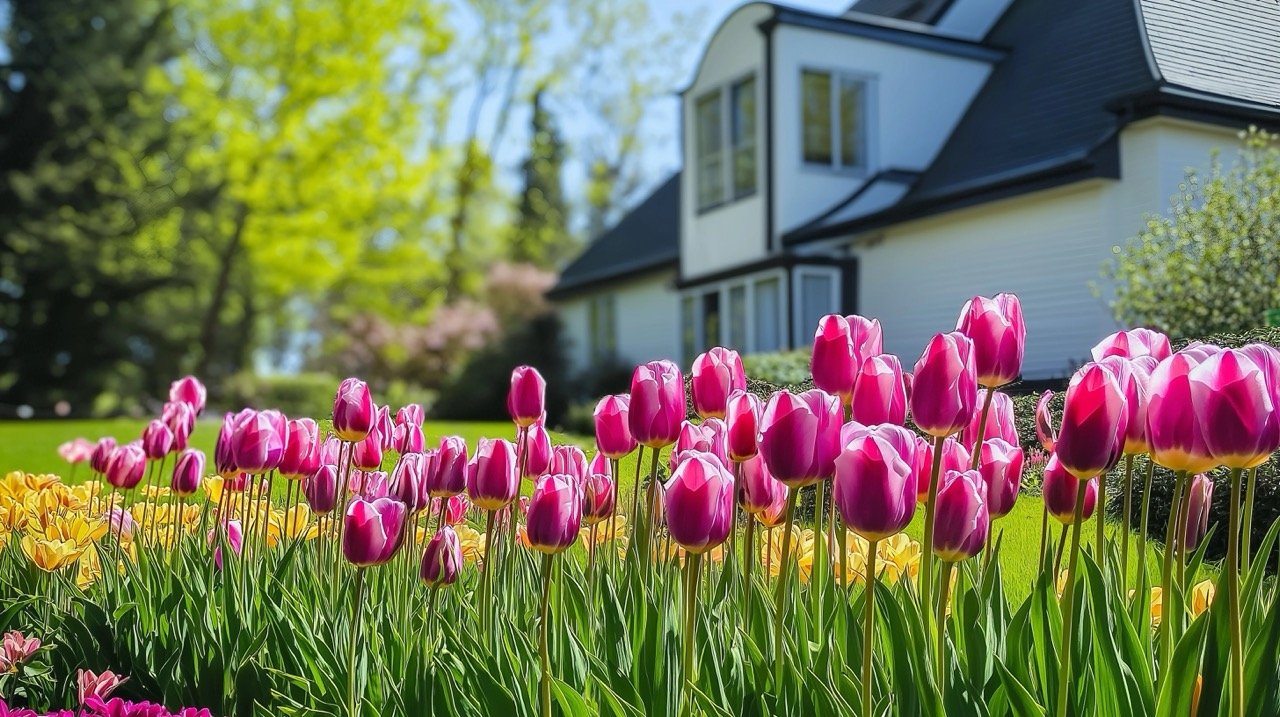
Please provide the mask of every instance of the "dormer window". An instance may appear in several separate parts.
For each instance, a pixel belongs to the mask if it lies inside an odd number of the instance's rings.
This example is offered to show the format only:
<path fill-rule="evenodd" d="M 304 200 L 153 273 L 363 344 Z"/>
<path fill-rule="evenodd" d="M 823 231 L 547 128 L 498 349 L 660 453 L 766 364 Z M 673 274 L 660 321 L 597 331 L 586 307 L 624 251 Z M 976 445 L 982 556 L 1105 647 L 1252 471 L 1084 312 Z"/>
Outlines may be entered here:
<path fill-rule="evenodd" d="M 867 110 L 868 84 L 866 78 L 824 70 L 804 69 L 801 74 L 802 94 L 802 131 L 803 161 L 806 166 L 828 168 L 840 171 L 865 171 L 868 164 Z"/>
<path fill-rule="evenodd" d="M 728 85 L 702 94 L 695 101 L 695 159 L 698 209 L 704 210 L 754 194 L 757 187 L 757 96 L 755 75 L 750 75 Z"/>

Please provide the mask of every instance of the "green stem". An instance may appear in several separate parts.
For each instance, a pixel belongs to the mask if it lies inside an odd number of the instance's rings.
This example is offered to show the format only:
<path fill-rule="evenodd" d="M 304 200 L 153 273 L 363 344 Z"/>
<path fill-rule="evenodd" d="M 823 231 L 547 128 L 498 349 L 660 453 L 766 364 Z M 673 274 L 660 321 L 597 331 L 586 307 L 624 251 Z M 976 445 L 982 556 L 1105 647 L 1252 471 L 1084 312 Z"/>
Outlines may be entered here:
<path fill-rule="evenodd" d="M 685 590 L 683 652 L 682 667 L 684 671 L 684 680 L 680 704 L 682 714 L 692 714 L 691 703 L 693 690 L 697 673 L 693 650 L 696 627 L 697 603 L 697 588 L 700 574 L 699 565 L 701 554 L 688 553 L 685 562 Z"/>
<path fill-rule="evenodd" d="M 1074 598 L 1075 578 L 1079 554 L 1080 533 L 1083 520 L 1082 512 L 1085 499 L 1087 481 L 1080 480 L 1077 492 L 1072 530 L 1072 543 L 1068 566 L 1067 582 L 1062 597 L 1063 633 L 1062 651 L 1060 663 L 1056 713 L 1058 717 L 1066 717 L 1069 703 L 1068 695 L 1075 628 L 1074 623 Z"/>
<path fill-rule="evenodd" d="M 1067 536 L 1068 526 L 1063 525 L 1058 541 L 1057 554 L 1054 562 L 1053 573 L 1052 577 L 1055 585 L 1061 570 L 1061 563 L 1067 541 Z"/>
<path fill-rule="evenodd" d="M 1256 467 L 1250 470 L 1246 488 L 1241 536 L 1242 544 L 1240 555 L 1242 570 L 1242 574 L 1248 575 L 1251 565 L 1251 553 L 1252 521 L 1256 487 L 1259 468 Z"/>
<path fill-rule="evenodd" d="M 360 566 L 356 572 L 353 589 L 353 604 L 352 621 L 349 634 L 348 657 L 348 695 L 349 699 L 348 710 L 349 717 L 355 717 L 358 713 L 360 697 L 357 691 L 356 656 L 358 648 L 359 630 L 361 623 L 361 604 L 363 593 L 364 575 L 366 568 Z"/>
<path fill-rule="evenodd" d="M 979 467 L 981 460 L 981 450 L 985 437 L 985 429 L 995 391 L 994 389 L 988 388 L 985 393 L 985 397 L 981 411 L 974 444 L 972 448 L 971 461 L 970 469 L 975 470 Z"/>
<path fill-rule="evenodd" d="M 748 513 L 747 518 L 746 533 L 744 537 L 743 568 L 744 627 L 749 633 L 751 624 L 752 602 L 752 569 L 754 561 L 755 531 L 756 517 Z"/>
<path fill-rule="evenodd" d="M 1186 479 L 1186 472 L 1178 470 L 1175 474 L 1172 502 L 1166 531 L 1162 569 L 1161 624 L 1160 622 L 1161 663 L 1162 679 L 1167 671 L 1171 661 L 1173 649 L 1173 623 L 1178 621 L 1179 616 L 1173 615 L 1170 606 L 1173 588 L 1173 560 L 1176 549 L 1176 528 L 1178 517 L 1181 513 L 1181 482 Z"/>
<path fill-rule="evenodd" d="M 1105 472 L 1098 476 L 1098 494 L 1094 517 L 1096 532 L 1095 559 L 1101 570 L 1105 571 L 1106 567 L 1105 552 L 1106 543 L 1105 532 L 1105 516 L 1107 504 L 1107 476 Z"/>
<path fill-rule="evenodd" d="M 937 628 L 932 619 L 931 605 L 933 553 L 932 547 L 935 518 L 935 511 L 938 491 L 939 475 L 941 468 L 945 437 L 934 437 L 934 443 L 929 487 L 925 509 L 925 521 L 922 548 L 922 568 L 919 575 L 920 591 L 920 604 L 927 621 L 928 633 L 931 640 Z"/>
<path fill-rule="evenodd" d="M 1242 469 L 1234 468 L 1230 470 L 1231 488 L 1229 516 L 1227 557 L 1228 583 L 1228 608 L 1230 623 L 1230 641 L 1231 707 L 1229 717 L 1244 717 L 1244 697 L 1243 644 L 1240 608 L 1240 555 L 1239 551 L 1240 535 L 1240 506 Z"/>
<path fill-rule="evenodd" d="M 491 582 L 491 577 L 494 567 L 490 560 L 491 543 L 494 530 L 495 510 L 487 510 L 486 525 L 484 548 L 482 556 L 483 571 L 481 575 L 481 584 L 480 591 L 481 597 L 479 605 L 482 631 L 487 631 L 489 625 L 490 605 L 489 594 Z"/>
<path fill-rule="evenodd" d="M 541 713 L 542 717 L 550 717 L 551 713 L 550 680 L 550 662 L 548 646 L 550 589 L 552 580 L 552 565 L 553 555 L 548 553 L 543 555 L 542 576 L 542 591 L 540 607 L 540 635 L 539 648 L 541 669 L 539 687 Z"/>
<path fill-rule="evenodd" d="M 939 599 L 936 609 L 936 620 L 938 627 L 938 631 L 936 655 L 936 677 L 941 698 L 945 700 L 947 681 L 947 666 L 946 651 L 947 639 L 946 634 L 947 618 L 947 608 L 950 597 L 951 587 L 951 578 L 955 563 L 943 560 L 943 565 Z"/>
<path fill-rule="evenodd" d="M 1124 489 L 1121 541 L 1121 563 L 1120 582 L 1122 586 L 1127 586 L 1128 576 L 1130 529 L 1130 518 L 1132 506 L 1132 477 L 1134 456 L 1130 454 L 1125 456 Z"/>
<path fill-rule="evenodd" d="M 864 599 L 864 628 L 862 680 L 863 716 L 872 717 L 872 660 L 875 626 L 875 589 L 878 540 L 870 540 L 868 544 L 866 579 L 866 587 Z"/>
<path fill-rule="evenodd" d="M 657 494 L 658 472 L 660 453 L 658 448 L 651 449 L 652 456 L 650 478 L 648 486 L 646 526 L 644 543 L 641 556 L 645 560 L 650 577 L 652 578 L 654 560 L 652 554 L 653 537 L 656 530 L 657 506 Z"/>
<path fill-rule="evenodd" d="M 1176 565 L 1178 574 L 1177 580 L 1180 587 L 1185 593 L 1186 587 L 1186 565 L 1189 555 L 1187 525 L 1189 516 L 1191 492 L 1193 481 L 1193 477 L 1189 475 L 1183 479 L 1183 489 L 1177 526 L 1178 536 L 1178 553 Z M 1181 638 L 1181 624 L 1176 625 L 1179 634 L 1175 635 L 1175 640 Z"/>
<path fill-rule="evenodd" d="M 787 500 L 780 570 L 777 592 L 777 605 L 774 640 L 775 652 L 775 691 L 781 692 L 782 671 L 784 650 L 783 635 L 783 624 L 790 591 L 790 567 L 793 562 L 791 551 L 792 528 L 798 493 L 798 489 L 789 489 Z"/>
<path fill-rule="evenodd" d="M 1145 584 L 1147 573 L 1147 540 L 1149 525 L 1150 496 L 1151 492 L 1155 465 L 1148 455 L 1148 464 L 1144 484 L 1137 551 L 1138 551 L 1138 559 L 1139 585 Z M 1149 599 L 1143 595 L 1141 599 Z"/>
<path fill-rule="evenodd" d="M 826 575 L 826 541 L 829 536 L 823 536 L 825 501 L 824 489 L 826 485 L 826 481 L 820 481 L 814 485 L 815 495 L 814 538 L 814 559 L 809 582 L 811 602 L 811 614 L 815 625 L 817 634 L 824 634 L 823 624 L 822 594 Z"/>
<path fill-rule="evenodd" d="M 1040 537 L 1039 560 L 1039 569 L 1043 572 L 1046 556 L 1046 549 L 1048 546 L 1048 541 L 1049 515 L 1047 505 L 1042 505 L 1042 516 Z"/>
<path fill-rule="evenodd" d="M 638 536 L 637 532 L 639 528 L 639 495 L 641 484 L 641 476 L 644 448 L 642 444 L 637 450 L 635 477 L 631 493 L 631 508 L 630 512 L 631 528 L 630 545 L 633 549 L 638 548 L 637 542 Z"/>

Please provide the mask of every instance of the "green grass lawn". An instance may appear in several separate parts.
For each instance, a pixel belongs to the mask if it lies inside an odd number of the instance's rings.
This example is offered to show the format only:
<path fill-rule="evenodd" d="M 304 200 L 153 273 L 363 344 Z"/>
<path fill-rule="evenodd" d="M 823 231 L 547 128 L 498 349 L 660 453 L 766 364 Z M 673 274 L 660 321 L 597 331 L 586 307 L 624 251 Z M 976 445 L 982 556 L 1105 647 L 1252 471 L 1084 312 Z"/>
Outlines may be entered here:
<path fill-rule="evenodd" d="M 123 442 L 140 436 L 146 421 L 129 419 L 37 421 L 0 423 L 0 474 L 15 470 L 59 474 L 69 481 L 88 479 L 88 465 L 81 465 L 74 476 L 69 475 L 67 464 L 57 455 L 56 447 L 63 442 L 81 435 L 91 440 L 110 435 Z M 1038 496 L 1022 496 L 1011 514 L 994 523 L 995 535 L 1002 536 L 1001 564 L 1009 597 L 1016 601 L 1027 595 L 1038 568 L 1036 563 L 1040 540 L 1042 502 Z M 481 437 L 514 438 L 514 428 L 509 422 L 450 422 L 428 421 L 424 427 L 428 445 L 436 445 L 442 435 L 461 434 L 472 446 Z M 199 423 L 191 438 L 191 445 L 205 451 L 211 457 L 220 422 L 207 419 Z M 626 511 L 636 470 L 636 458 L 634 453 L 621 462 L 619 504 Z M 558 443 L 576 443 L 590 455 L 595 450 L 592 438 L 553 433 L 553 440 Z M 1082 526 L 1082 545 L 1092 545 L 1095 533 L 1095 518 Z M 921 509 L 907 532 L 919 541 L 923 533 L 923 513 Z M 1136 574 L 1137 539 L 1135 534 L 1130 541 L 1131 580 Z M 1159 559 L 1154 548 L 1148 547 L 1148 566 L 1158 566 Z M 1056 540 L 1061 528 L 1056 522 L 1050 521 L 1051 535 Z M 1112 537 L 1119 531 L 1118 526 L 1107 527 Z M 283 496 L 284 485 L 277 485 L 275 491 Z M 645 467 L 647 471 L 649 459 L 646 450 Z"/>

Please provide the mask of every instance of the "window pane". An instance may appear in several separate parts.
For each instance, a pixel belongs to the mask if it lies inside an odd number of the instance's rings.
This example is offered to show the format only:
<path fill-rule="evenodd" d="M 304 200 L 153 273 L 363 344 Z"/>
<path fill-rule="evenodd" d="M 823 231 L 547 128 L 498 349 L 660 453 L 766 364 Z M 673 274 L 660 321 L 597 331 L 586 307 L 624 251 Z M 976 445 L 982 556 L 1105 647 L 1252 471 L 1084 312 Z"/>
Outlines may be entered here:
<path fill-rule="evenodd" d="M 751 77 L 734 85 L 731 94 L 731 143 L 733 150 L 733 181 L 734 197 L 740 197 L 754 192 L 757 184 L 756 161 L 756 103 L 755 78 Z"/>
<path fill-rule="evenodd" d="M 764 352 L 780 350 L 781 346 L 779 326 L 780 320 L 780 281 L 775 278 L 756 281 L 754 291 L 754 302 L 755 344 L 752 350 Z"/>
<path fill-rule="evenodd" d="M 822 316 L 832 312 L 835 308 L 832 304 L 833 290 L 833 277 L 823 274 L 807 274 L 801 274 L 801 303 L 798 330 L 802 336 L 812 331 L 818 324 Z"/>
<path fill-rule="evenodd" d="M 706 94 L 697 100 L 695 107 L 696 121 L 695 149 L 698 174 L 698 203 L 700 207 L 706 206 L 723 201 L 724 196 L 722 119 L 721 96 L 719 90 Z"/>
<path fill-rule="evenodd" d="M 603 298 L 601 329 L 602 333 L 601 345 L 604 356 L 613 359 L 617 357 L 616 306 L 616 297 L 611 294 Z"/>
<path fill-rule="evenodd" d="M 864 99 L 865 82 L 846 79 L 841 82 L 840 104 L 841 138 L 841 164 L 846 167 L 861 167 L 865 165 L 865 128 L 864 124 L 865 108 Z"/>
<path fill-rule="evenodd" d="M 747 311 L 746 302 L 746 285 L 737 285 L 730 288 L 728 296 L 729 305 L 728 310 L 728 330 L 727 345 L 733 349 L 746 350 Z"/>
<path fill-rule="evenodd" d="M 720 326 L 721 322 L 720 305 L 720 296 L 718 291 L 705 293 L 702 298 L 703 323 L 702 342 L 700 351 L 720 342 Z"/>
<path fill-rule="evenodd" d="M 693 361 L 698 351 L 696 303 L 693 296 L 684 296 L 681 303 L 681 344 L 683 363 L 687 365 Z"/>
<path fill-rule="evenodd" d="M 802 72 L 803 112 L 803 158 L 805 162 L 829 164 L 833 162 L 833 151 L 831 74 L 806 70 Z"/>

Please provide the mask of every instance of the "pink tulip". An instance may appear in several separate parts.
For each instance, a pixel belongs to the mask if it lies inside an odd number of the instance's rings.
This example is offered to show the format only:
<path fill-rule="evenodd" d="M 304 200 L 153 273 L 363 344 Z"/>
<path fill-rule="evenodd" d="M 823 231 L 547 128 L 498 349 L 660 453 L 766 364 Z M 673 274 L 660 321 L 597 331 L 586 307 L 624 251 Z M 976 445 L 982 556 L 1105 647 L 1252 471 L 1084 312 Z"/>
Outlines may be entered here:
<path fill-rule="evenodd" d="M 333 412 L 333 431 L 344 441 L 353 442 L 363 440 L 373 428 L 377 417 L 371 393 L 367 384 L 357 378 L 347 378 L 342 381 L 337 391 Z"/>
<path fill-rule="evenodd" d="M 578 486 L 582 483 L 588 474 L 587 460 L 581 448 L 571 445 L 559 445 L 553 447 L 550 464 L 546 472 L 553 474 L 560 474 L 572 476 Z"/>
<path fill-rule="evenodd" d="M 1037 437 L 1043 449 L 1048 453 L 1052 453 L 1057 439 L 1057 424 L 1052 417 L 1049 404 L 1055 394 L 1051 391 L 1045 390 L 1041 396 L 1037 404 L 1035 416 L 1035 424 Z"/>
<path fill-rule="evenodd" d="M 1105 338 L 1092 348 L 1092 356 L 1095 361 L 1100 361 L 1109 356 L 1117 356 L 1125 358 L 1135 358 L 1143 356 L 1153 356 L 1158 362 L 1170 357 L 1172 353 L 1169 338 L 1164 334 L 1144 328 L 1137 328 L 1127 331 L 1116 332 Z"/>
<path fill-rule="evenodd" d="M 666 484 L 663 492 L 666 522 L 672 540 L 691 553 L 700 554 L 708 551 L 724 542 L 732 528 L 734 511 L 734 479 L 717 458 L 707 454 L 693 454 L 682 461 Z"/>
<path fill-rule="evenodd" d="M 466 496 L 461 494 L 451 496 L 437 500 L 444 500 L 444 520 L 447 525 L 457 525 L 463 523 L 470 508 L 470 504 Z"/>
<path fill-rule="evenodd" d="M 1147 437 L 1147 410 L 1150 376 L 1158 362 L 1152 356 L 1144 356 L 1132 359 L 1128 359 L 1113 355 L 1103 359 L 1099 363 L 1110 370 L 1116 377 L 1125 396 L 1128 413 L 1123 452 L 1127 455 L 1138 455 L 1147 453 L 1150 449 Z"/>
<path fill-rule="evenodd" d="M 173 435 L 174 441 L 171 448 L 171 452 L 180 452 L 188 447 L 189 438 L 195 427 L 196 413 L 190 404 L 172 401 L 165 404 L 162 412 L 161 419 L 168 427 Z"/>
<path fill-rule="evenodd" d="M 701 452 L 713 454 L 725 467 L 729 465 L 727 453 L 727 436 L 724 422 L 715 418 L 710 418 L 698 424 L 687 421 L 682 423 L 681 430 L 670 455 L 670 465 L 673 471 L 675 466 L 682 458 L 683 454 L 691 452 Z"/>
<path fill-rule="evenodd" d="M 432 497 L 441 498 L 458 495 L 466 490 L 467 465 L 468 459 L 466 441 L 458 436 L 446 436 L 441 439 L 433 471 L 427 475 L 428 482 L 427 489 Z"/>
<path fill-rule="evenodd" d="M 283 456 L 285 435 L 287 431 L 287 420 L 277 411 L 256 411 L 246 409 L 236 416 L 232 437 L 232 448 L 235 462 L 240 470 L 253 474 L 264 474 L 278 467 Z"/>
<path fill-rule="evenodd" d="M 1280 445 L 1280 417 L 1263 369 L 1247 354 L 1239 350 L 1227 350 L 1211 356 L 1192 370 L 1189 375 L 1192 399 L 1197 421 L 1203 427 L 1205 442 L 1215 461 L 1230 468 L 1249 469 L 1263 464 Z"/>
<path fill-rule="evenodd" d="M 723 347 L 714 347 L 696 358 L 692 365 L 691 378 L 691 391 L 694 410 L 702 418 L 724 418 L 727 411 L 727 404 L 730 394 L 737 390 L 746 390 L 746 377 L 741 358 L 737 352 Z"/>
<path fill-rule="evenodd" d="M 1207 471 L 1217 464 L 1206 442 L 1205 430 L 1194 404 L 1191 373 L 1199 362 L 1189 354 L 1180 352 L 1161 361 L 1152 373 L 1148 386 L 1147 421 L 1147 438 L 1151 447 L 1152 458 L 1155 463 L 1171 470 L 1198 473 Z"/>
<path fill-rule="evenodd" d="M 763 411 L 763 404 L 758 397 L 744 390 L 733 391 L 728 400 L 725 420 L 726 434 L 726 452 L 729 459 L 734 462 L 742 462 L 758 454 L 758 441 L 760 417 Z"/>
<path fill-rule="evenodd" d="M 1195 551 L 1206 534 L 1208 529 L 1214 490 L 1214 484 L 1207 474 L 1196 474 L 1192 480 L 1188 508 L 1187 520 L 1184 531 L 1185 545 L 1188 550 Z"/>
<path fill-rule="evenodd" d="M 190 406 L 194 414 L 198 415 L 203 412 L 207 401 L 207 392 L 205 387 L 195 376 L 187 376 L 172 383 L 169 392 L 169 400 L 175 402 L 182 402 Z"/>
<path fill-rule="evenodd" d="M 381 451 L 384 453 L 391 451 L 394 447 L 395 442 L 394 437 L 395 424 L 390 413 L 389 406 L 376 407 L 375 416 L 376 414 L 375 424 L 379 438 Z"/>
<path fill-rule="evenodd" d="M 91 671 L 82 669 L 77 671 L 77 697 L 79 705 L 85 705 L 89 698 L 95 697 L 101 700 L 107 699 L 118 687 L 127 682 L 129 678 L 118 675 L 108 670 L 98 674 Z"/>
<path fill-rule="evenodd" d="M 859 365 L 870 357 L 883 354 L 883 334 L 881 325 L 877 319 L 871 319 L 858 315 L 849 315 L 845 317 L 850 329 L 850 339 L 853 346 L 855 363 Z"/>
<path fill-rule="evenodd" d="M 1210 357 L 1224 351 L 1222 347 L 1197 341 L 1193 341 L 1186 346 L 1179 352 L 1193 359 L 1196 364 L 1202 363 Z"/>
<path fill-rule="evenodd" d="M 1274 405 L 1280 406 L 1280 350 L 1266 344 L 1255 343 L 1240 347 L 1239 351 L 1247 356 L 1262 369 L 1266 383 L 1270 389 Z"/>
<path fill-rule="evenodd" d="M 755 518 L 760 524 L 766 528 L 773 528 L 779 526 L 785 521 L 786 515 L 786 507 L 790 490 L 784 484 L 781 491 L 777 495 L 774 503 L 771 504 L 764 510 L 754 514 Z"/>
<path fill-rule="evenodd" d="M 522 478 L 533 480 L 548 472 L 551 465 L 553 450 L 550 436 L 542 422 L 536 422 L 525 430 L 525 445 L 524 449 Z"/>
<path fill-rule="evenodd" d="M 392 498 L 384 497 L 370 501 L 355 497 L 348 505 L 344 517 L 344 528 L 342 546 L 344 555 L 349 562 L 360 567 L 374 566 L 388 562 L 399 549 L 407 516 L 406 505 Z"/>
<path fill-rule="evenodd" d="M 954 332 L 947 334 L 938 334 L 932 339 L 915 366 L 911 406 L 911 415 L 916 426 L 926 433 L 936 437 L 944 437 L 962 430 L 970 421 L 975 409 L 977 386 L 972 341 L 962 333 Z"/>
<path fill-rule="evenodd" d="M 173 446 L 174 440 L 173 433 L 161 419 L 154 419 L 147 424 L 142 435 L 142 445 L 148 459 L 159 460 L 167 455 Z"/>
<path fill-rule="evenodd" d="M 785 485 L 773 478 L 762 456 L 758 453 L 741 463 L 741 484 L 738 493 L 738 502 L 743 511 L 752 515 L 760 514 L 780 501 L 785 501 L 787 490 Z"/>
<path fill-rule="evenodd" d="M 93 443 L 84 438 L 78 438 L 63 443 L 58 446 L 57 451 L 60 457 L 64 460 L 74 465 L 90 459 L 95 448 Z"/>
<path fill-rule="evenodd" d="M 854 420 L 866 425 L 891 424 L 901 425 L 905 422 L 907 410 L 907 396 L 899 358 L 889 353 L 870 357 L 862 363 L 858 371 L 850 401 Z"/>
<path fill-rule="evenodd" d="M 581 529 L 582 519 L 582 496 L 576 476 L 561 474 L 550 474 L 540 478 L 535 487 L 526 512 L 526 534 L 531 548 L 545 554 L 559 553 L 573 545 Z"/>
<path fill-rule="evenodd" d="M 412 425 L 422 427 L 425 420 L 425 412 L 422 405 L 413 403 L 401 407 L 396 413 L 395 420 L 395 425 Z"/>
<path fill-rule="evenodd" d="M 215 473 L 227 480 L 240 472 L 235 459 L 233 437 L 235 430 L 236 414 L 226 413 L 215 443 L 214 460 Z"/>
<path fill-rule="evenodd" d="M 598 450 L 611 459 L 619 459 L 629 454 L 636 448 L 637 444 L 631 434 L 628 419 L 630 397 L 626 393 L 602 397 L 594 409 L 594 419 L 596 443 Z"/>
<path fill-rule="evenodd" d="M 188 448 L 179 454 L 171 480 L 171 492 L 178 497 L 187 497 L 193 495 L 199 488 L 205 472 L 205 454 L 199 450 Z"/>
<path fill-rule="evenodd" d="M 507 402 L 508 413 L 517 426 L 526 427 L 541 419 L 545 411 L 545 402 L 546 382 L 537 369 L 529 366 L 518 366 L 512 371 Z"/>
<path fill-rule="evenodd" d="M 518 496 L 519 480 L 515 448 L 510 442 L 503 439 L 480 438 L 474 457 L 467 467 L 467 491 L 472 502 L 482 510 L 489 511 L 498 510 L 507 506 Z"/>
<path fill-rule="evenodd" d="M 108 532 L 113 533 L 122 540 L 127 540 L 131 539 L 136 528 L 137 524 L 129 511 L 117 506 L 108 509 L 106 516 L 106 520 L 108 527 Z"/>
<path fill-rule="evenodd" d="M 113 437 L 104 437 L 99 439 L 94 445 L 89 460 L 91 468 L 95 473 L 104 474 L 112 454 L 117 447 L 117 443 Z"/>
<path fill-rule="evenodd" d="M 463 558 L 459 540 L 456 533 L 449 525 L 444 525 L 436 532 L 426 546 L 420 565 L 420 579 L 429 587 L 436 588 L 454 584 L 460 575 L 463 564 Z"/>
<path fill-rule="evenodd" d="M 841 408 L 839 399 L 821 390 L 814 389 L 798 395 L 785 391 L 778 392 L 769 399 L 761 419 L 760 450 L 772 476 L 794 490 L 833 476 L 835 456 L 840 452 Z"/>
<path fill-rule="evenodd" d="M 1019 443 L 1012 399 L 1004 393 L 994 392 L 983 433 L 983 440 L 991 438 L 1000 438 L 1011 444 Z M 974 447 L 977 441 L 978 429 L 981 418 L 980 409 L 973 416 L 969 423 L 962 432 L 960 440 L 967 447 Z M 980 389 L 977 398 L 977 405 L 982 405 L 986 398 L 986 389 Z"/>
<path fill-rule="evenodd" d="M 279 467 L 280 474 L 287 478 L 298 479 L 314 472 L 320 466 L 320 448 L 318 427 L 314 420 L 306 418 L 287 421 L 284 448 Z"/>
<path fill-rule="evenodd" d="M 429 498 L 426 488 L 425 474 L 430 468 L 433 457 L 418 453 L 408 453 L 400 456 L 391 474 L 390 481 L 389 495 L 404 503 L 410 514 L 417 514 L 427 507 Z"/>
<path fill-rule="evenodd" d="M 421 425 L 409 423 L 395 425 L 393 429 L 393 449 L 398 453 L 405 454 L 423 452 L 425 445 L 425 436 Z"/>
<path fill-rule="evenodd" d="M 375 427 L 362 439 L 354 443 L 351 450 L 351 463 L 360 470 L 371 471 L 380 468 L 383 458 L 383 453 L 380 429 Z"/>
<path fill-rule="evenodd" d="M 28 661 L 39 649 L 42 643 L 40 639 L 33 637 L 27 637 L 21 632 L 14 630 L 5 633 L 0 644 L 0 662 L 12 669 Z"/>
<path fill-rule="evenodd" d="M 641 445 L 656 449 L 667 446 L 675 442 L 686 413 L 683 382 L 679 367 L 668 361 L 653 361 L 636 367 L 631 382 L 628 420 L 632 435 Z"/>
<path fill-rule="evenodd" d="M 1055 454 L 1064 468 L 1080 479 L 1087 479 L 1100 474 L 1114 466 L 1123 453 L 1129 412 L 1124 393 L 1113 372 L 1099 363 L 1089 363 L 1076 372 L 1067 388 L 1062 424 L 1055 446 Z"/>
<path fill-rule="evenodd" d="M 974 362 L 978 383 L 989 388 L 996 388 L 1014 381 L 1021 371 L 1026 337 L 1026 329 L 1019 299 L 1015 294 L 1002 293 L 990 298 L 976 296 L 966 305 L 959 317 L 956 328 L 973 341 Z"/>
<path fill-rule="evenodd" d="M 350 478 L 348 488 L 351 493 L 362 497 L 368 500 L 391 496 L 391 486 L 388 474 L 384 471 L 355 471 Z"/>
<path fill-rule="evenodd" d="M 336 509 L 338 496 L 338 475 L 336 467 L 331 464 L 323 464 L 303 481 L 303 493 L 311 510 L 318 514 L 326 514 Z"/>
<path fill-rule="evenodd" d="M 584 483 L 584 490 L 583 519 L 589 525 L 595 525 L 609 518 L 614 512 L 616 501 L 616 493 L 614 481 L 607 473 L 593 472 Z"/>
<path fill-rule="evenodd" d="M 141 445 L 133 442 L 119 447 L 113 452 L 105 473 L 108 482 L 113 486 L 122 490 L 128 490 L 134 488 L 140 483 L 144 476 L 147 457 Z"/>
<path fill-rule="evenodd" d="M 972 455 L 968 448 L 955 437 L 949 437 L 943 441 L 943 452 L 939 473 L 939 487 L 943 476 L 950 472 L 963 472 L 970 469 Z M 922 439 L 917 454 L 917 485 L 919 492 L 917 497 L 919 502 L 926 503 L 928 498 L 929 483 L 932 477 L 933 443 Z"/>
<path fill-rule="evenodd" d="M 859 433 L 845 445 L 836 460 L 833 499 L 844 521 L 852 530 L 868 540 L 880 540 L 903 531 L 913 518 L 916 506 L 917 486 L 915 443 L 907 430 L 889 423 Z M 908 433 L 906 437 L 885 438 L 885 434 L 899 431 Z M 905 456 L 899 453 L 898 446 L 909 446 L 910 454 Z"/>
<path fill-rule="evenodd" d="M 1006 516 L 1011 512 L 1018 497 L 1024 464 L 1024 450 L 1016 444 L 1012 444 L 1001 438 L 997 437 L 983 442 L 979 466 L 979 471 L 987 490 L 988 510 L 992 520 Z"/>
<path fill-rule="evenodd" d="M 977 555 L 985 547 L 990 529 L 990 517 L 987 505 L 985 484 L 977 471 L 950 471 L 941 478 L 936 504 L 932 549 L 939 558 L 948 562 L 958 562 Z"/>
<path fill-rule="evenodd" d="M 852 393 L 859 365 L 856 359 L 851 327 L 845 317 L 835 314 L 830 314 L 821 318 L 815 333 L 810 366 L 815 386 L 829 393 L 846 398 Z"/>
<path fill-rule="evenodd" d="M 1064 467 L 1056 456 L 1051 456 L 1044 470 L 1044 479 L 1042 485 L 1042 494 L 1046 508 L 1050 515 L 1065 525 L 1070 525 L 1074 520 L 1079 481 L 1075 476 Z M 1092 478 L 1086 485 L 1085 500 L 1082 509 L 1082 520 L 1087 520 L 1092 516 L 1097 500 L 1098 479 Z"/>
<path fill-rule="evenodd" d="M 241 555 L 243 550 L 243 528 L 240 520 L 219 520 L 215 527 L 207 533 L 207 544 L 214 546 L 213 559 L 215 566 L 220 572 L 223 568 L 223 557 L 222 548 L 223 540 L 231 549 L 233 554 L 237 556 Z"/>

